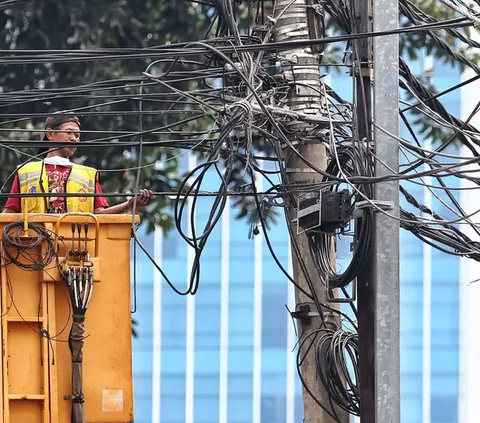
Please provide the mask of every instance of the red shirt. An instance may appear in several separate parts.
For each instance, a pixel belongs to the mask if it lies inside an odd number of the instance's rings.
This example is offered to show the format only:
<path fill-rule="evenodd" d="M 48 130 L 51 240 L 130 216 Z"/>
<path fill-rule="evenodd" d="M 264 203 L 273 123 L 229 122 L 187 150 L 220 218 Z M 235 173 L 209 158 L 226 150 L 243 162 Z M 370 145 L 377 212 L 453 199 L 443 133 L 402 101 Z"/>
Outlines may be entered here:
<path fill-rule="evenodd" d="M 64 192 L 65 184 L 72 168 L 68 167 L 46 164 L 45 167 L 48 180 L 48 192 L 52 194 L 59 194 Z M 48 213 L 54 213 L 58 214 L 65 213 L 65 198 L 61 197 L 53 196 L 49 198 L 48 207 L 49 205 Z M 9 198 L 4 208 L 9 208 L 17 212 L 21 212 L 21 198 L 17 197 L 13 198 Z M 94 209 L 110 207 L 105 197 L 94 197 Z M 10 193 L 20 193 L 18 175 L 16 175 Z M 97 193 L 103 193 L 100 185 L 97 181 L 95 191 Z"/>

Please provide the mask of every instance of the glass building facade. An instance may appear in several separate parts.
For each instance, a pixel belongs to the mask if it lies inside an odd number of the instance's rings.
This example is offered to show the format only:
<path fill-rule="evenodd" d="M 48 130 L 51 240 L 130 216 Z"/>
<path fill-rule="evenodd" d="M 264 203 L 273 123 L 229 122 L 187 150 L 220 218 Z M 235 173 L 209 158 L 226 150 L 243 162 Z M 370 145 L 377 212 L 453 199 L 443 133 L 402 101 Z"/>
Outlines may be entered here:
<path fill-rule="evenodd" d="M 271 256 L 261 235 L 249 240 L 246 222 L 235 218 L 236 210 L 229 206 L 209 240 L 202 256 L 202 275 L 198 293 L 194 296 L 181 296 L 174 293 L 146 258 L 139 254 L 137 265 L 137 313 L 133 316 L 138 322 L 138 338 L 134 340 L 135 422 L 142 423 L 301 423 L 303 419 L 301 389 L 296 373 L 294 348 L 296 339 L 293 323 L 285 306 L 294 309 L 293 290 Z M 461 259 L 433 249 L 408 232 L 401 230 L 401 393 L 402 423 L 471 423 L 470 416 L 461 418 L 462 390 L 460 331 Z M 176 230 L 164 236 L 159 232 L 140 236 L 177 289 L 185 289 L 194 257 Z M 268 232 L 278 258 L 289 269 L 289 254 L 287 230 L 279 209 L 278 223 Z M 461 82 L 458 70 L 441 63 L 434 63 L 433 80 L 439 91 Z M 407 184 L 406 188 L 419 200 L 444 216 L 451 217 L 452 213 L 425 188 L 419 185 Z M 351 98 L 351 80 L 348 76 L 333 75 L 331 83 L 343 98 Z M 461 93 L 457 90 L 441 98 L 450 113 L 459 116 L 461 112 Z M 202 197 L 198 202 L 197 221 L 198 229 L 205 222 L 213 200 Z M 422 59 L 410 66 L 417 75 L 425 72 L 427 59 Z M 216 190 L 219 181 L 211 175 L 206 181 L 205 190 Z M 184 167 L 192 168 L 195 160 L 191 157 L 183 162 Z M 458 187 L 457 179 L 448 179 L 448 186 Z M 411 139 L 405 127 L 401 127 L 401 136 Z M 402 207 L 412 209 L 403 199 Z M 184 229 L 188 231 L 186 219 Z"/>
<path fill-rule="evenodd" d="M 270 422 L 287 423 L 303 420 L 301 392 L 296 375 L 294 347 L 296 342 L 293 324 L 286 307 L 294 308 L 293 291 L 268 251 L 261 235 L 249 240 L 246 220 L 237 220 L 234 215 L 239 212 L 229 205 L 216 229 L 212 234 L 202 255 L 202 277 L 197 295 L 184 297 L 173 292 L 164 281 L 153 275 L 153 266 L 144 258 L 138 259 L 138 308 L 137 315 L 139 336 L 134 341 L 135 422 L 214 422 L 251 423 Z M 194 256 L 179 234 L 173 231 L 164 237 L 160 232 L 142 237 L 172 282 L 179 289 L 185 290 Z M 286 226 L 279 213 L 277 224 L 268 234 L 279 259 L 289 268 L 289 246 Z M 196 216 L 198 228 L 203 228 L 214 199 L 200 197 Z M 204 190 L 216 190 L 219 181 L 213 175 L 205 181 Z M 187 218 L 183 229 L 188 232 Z"/>

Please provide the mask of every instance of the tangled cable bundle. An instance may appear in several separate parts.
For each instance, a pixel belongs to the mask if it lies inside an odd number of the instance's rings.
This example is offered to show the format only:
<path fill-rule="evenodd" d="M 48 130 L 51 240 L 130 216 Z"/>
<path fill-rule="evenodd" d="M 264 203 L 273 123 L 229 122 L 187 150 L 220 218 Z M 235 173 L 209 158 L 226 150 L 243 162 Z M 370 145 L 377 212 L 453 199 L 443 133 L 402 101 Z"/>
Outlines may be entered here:
<path fill-rule="evenodd" d="M 25 234 L 23 220 L 6 225 L 2 234 L 2 241 L 4 253 L 10 262 L 25 270 L 41 270 L 45 269 L 56 259 L 56 255 L 54 239 L 54 234 L 43 227 L 32 222 L 28 223 L 29 236 L 25 238 Z M 45 242 L 45 251 L 39 251 L 42 247 Z"/>
<path fill-rule="evenodd" d="M 360 395 L 358 385 L 359 376 L 358 369 L 359 353 L 358 334 L 354 332 L 339 330 L 322 330 L 320 338 L 316 345 L 316 358 L 318 375 L 323 385 L 327 390 L 333 401 L 343 409 L 353 415 L 359 415 L 359 399 Z"/>
<path fill-rule="evenodd" d="M 309 244 L 311 255 L 319 275 L 322 279 L 327 278 L 331 287 L 345 287 L 355 279 L 363 266 L 370 252 L 372 244 L 373 212 L 370 207 L 364 207 L 363 212 L 363 218 L 356 220 L 357 232 L 353 256 L 347 268 L 340 274 L 336 271 L 334 258 L 332 255 L 334 251 L 333 246 L 334 239 L 330 234 L 314 230 L 309 233 Z M 350 176 L 371 176 L 373 172 L 371 160 L 364 145 L 340 144 L 336 149 L 335 155 L 330 151 L 330 160 L 326 170 L 328 174 L 333 175 L 340 179 L 344 176 L 347 180 Z M 356 184 L 352 190 L 353 200 L 347 214 L 352 215 L 357 203 L 372 196 L 372 186 L 368 184 Z M 326 190 L 333 191 L 338 190 L 340 184 L 335 184 Z M 331 177 L 324 176 L 324 182 L 332 181 Z"/>

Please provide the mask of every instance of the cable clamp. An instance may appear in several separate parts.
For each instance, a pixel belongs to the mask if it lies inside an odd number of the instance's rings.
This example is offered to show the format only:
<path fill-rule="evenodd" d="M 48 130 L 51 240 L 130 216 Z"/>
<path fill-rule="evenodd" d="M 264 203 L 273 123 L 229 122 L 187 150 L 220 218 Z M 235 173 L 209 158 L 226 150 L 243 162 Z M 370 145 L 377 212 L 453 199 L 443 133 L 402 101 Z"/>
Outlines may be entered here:
<path fill-rule="evenodd" d="M 276 18 L 270 15 L 269 16 L 268 14 L 267 19 L 271 24 L 276 24 L 277 20 Z"/>
<path fill-rule="evenodd" d="M 63 399 L 66 400 L 70 400 L 75 403 L 82 404 L 85 402 L 84 399 L 84 395 L 82 392 L 81 394 L 64 396 Z"/>
<path fill-rule="evenodd" d="M 363 214 L 363 210 L 367 208 L 373 208 L 372 212 L 385 211 L 389 211 L 394 209 L 394 202 L 390 201 L 374 200 L 366 200 L 362 201 L 356 202 L 356 206 L 354 212 L 354 217 L 361 217 Z"/>
<path fill-rule="evenodd" d="M 311 318 L 314 317 L 319 317 L 320 313 L 317 311 L 311 311 L 311 307 L 309 303 L 304 303 L 302 304 L 298 304 L 296 307 L 295 311 L 291 312 L 290 314 L 292 318 L 299 320 L 305 325 L 307 325 L 311 323 Z"/>
<path fill-rule="evenodd" d="M 49 330 L 41 330 L 39 333 L 41 337 L 48 339 L 50 339 L 50 335 L 48 331 Z"/>

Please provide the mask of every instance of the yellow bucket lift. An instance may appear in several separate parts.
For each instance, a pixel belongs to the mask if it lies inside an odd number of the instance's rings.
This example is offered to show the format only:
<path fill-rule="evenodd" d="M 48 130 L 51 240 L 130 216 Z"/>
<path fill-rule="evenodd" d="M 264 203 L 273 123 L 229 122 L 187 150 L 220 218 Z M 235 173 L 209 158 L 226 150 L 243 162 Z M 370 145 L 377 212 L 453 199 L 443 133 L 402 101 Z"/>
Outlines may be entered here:
<path fill-rule="evenodd" d="M 2 340 L 1 391 L 0 413 L 3 423 L 124 423 L 133 422 L 133 399 L 131 317 L 130 250 L 132 217 L 127 215 L 95 215 L 75 213 L 61 215 L 28 215 L 28 219 L 17 214 L 0 214 L 1 254 L 1 336 Z"/>

